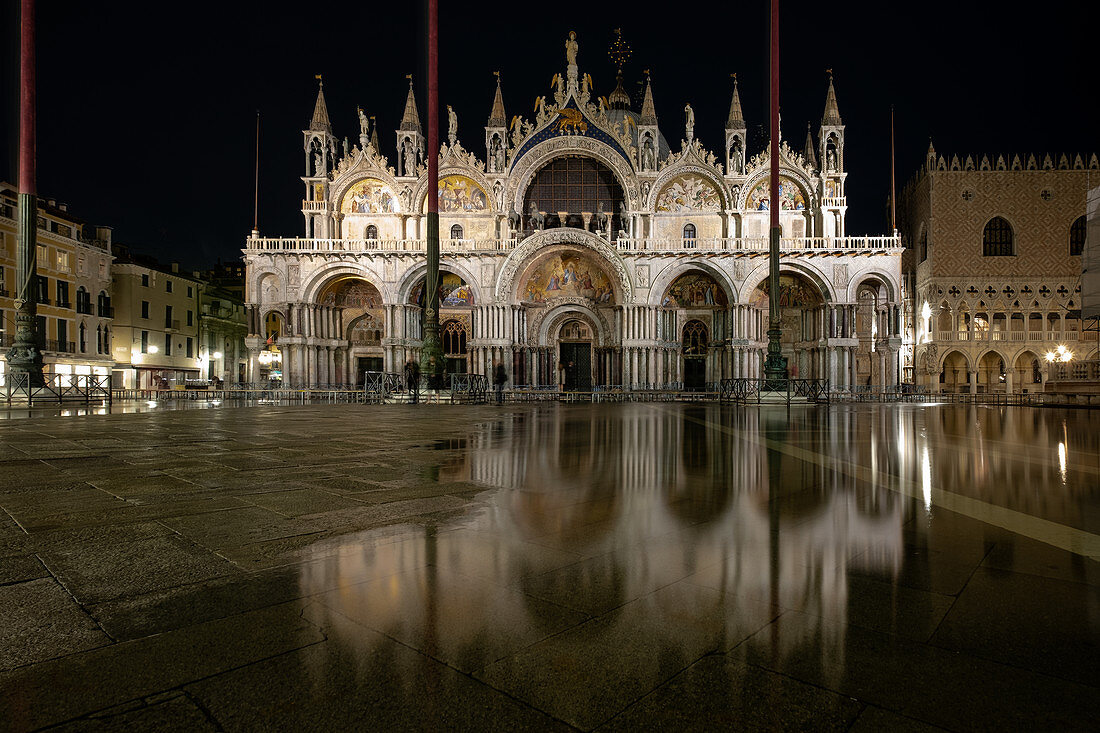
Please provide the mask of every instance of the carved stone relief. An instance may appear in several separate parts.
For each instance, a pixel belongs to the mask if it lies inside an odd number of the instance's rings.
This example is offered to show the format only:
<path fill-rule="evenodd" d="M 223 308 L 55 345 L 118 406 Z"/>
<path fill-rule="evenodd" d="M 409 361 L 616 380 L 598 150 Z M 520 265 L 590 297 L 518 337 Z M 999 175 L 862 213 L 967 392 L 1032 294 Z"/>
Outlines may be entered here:
<path fill-rule="evenodd" d="M 636 265 L 634 270 L 635 280 L 639 288 L 648 288 L 650 284 L 650 265 Z"/>

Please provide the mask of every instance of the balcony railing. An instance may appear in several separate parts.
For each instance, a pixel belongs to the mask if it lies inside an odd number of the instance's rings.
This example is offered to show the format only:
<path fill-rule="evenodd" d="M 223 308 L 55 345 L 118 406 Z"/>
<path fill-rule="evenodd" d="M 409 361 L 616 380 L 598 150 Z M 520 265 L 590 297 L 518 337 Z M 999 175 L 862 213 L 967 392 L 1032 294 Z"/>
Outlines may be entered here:
<path fill-rule="evenodd" d="M 419 239 L 325 239 L 303 238 L 248 238 L 245 249 L 249 252 L 348 252 L 397 251 L 422 252 L 426 250 L 426 241 Z M 743 237 L 739 238 L 704 238 L 682 239 L 644 238 L 621 238 L 611 243 L 622 252 L 711 251 L 734 252 L 740 251 L 765 252 L 769 250 L 768 237 Z M 801 252 L 886 251 L 901 248 L 900 238 L 888 236 L 869 237 L 809 237 L 781 239 L 780 250 L 786 252 Z M 441 251 L 495 252 L 513 250 L 520 239 L 440 239 Z"/>
<path fill-rule="evenodd" d="M 944 342 L 949 341 L 1049 342 L 1054 343 L 1080 341 L 1097 341 L 1097 331 L 1068 331 L 1064 332 L 1054 331 L 986 331 L 977 330 L 972 333 L 965 331 L 936 331 L 934 335 L 936 341 Z"/>
<path fill-rule="evenodd" d="M 46 340 L 42 342 L 42 347 L 44 351 L 63 353 L 76 353 L 76 343 L 72 341 Z"/>
<path fill-rule="evenodd" d="M 114 314 L 114 308 L 111 306 L 97 306 L 97 315 L 100 317 L 109 318 L 113 318 Z"/>

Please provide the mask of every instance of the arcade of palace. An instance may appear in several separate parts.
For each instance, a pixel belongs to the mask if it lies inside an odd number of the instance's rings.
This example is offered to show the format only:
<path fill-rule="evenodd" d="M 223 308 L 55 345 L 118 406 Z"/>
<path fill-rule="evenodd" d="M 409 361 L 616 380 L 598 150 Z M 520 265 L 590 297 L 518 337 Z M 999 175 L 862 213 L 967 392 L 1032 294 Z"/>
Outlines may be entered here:
<path fill-rule="evenodd" d="M 701 389 L 723 378 L 759 375 L 768 338 L 768 152 L 751 154 L 737 86 L 734 82 L 722 153 L 716 157 L 694 136 L 694 114 L 689 103 L 677 150 L 672 150 L 657 121 L 648 79 L 640 112 L 633 110 L 619 70 L 617 87 L 600 98 L 578 66 L 575 35 L 566 40 L 566 69 L 554 77 L 552 95 L 538 98 L 534 120 L 506 116 L 499 76 L 485 131 L 485 159 L 480 159 L 457 140 L 455 112 L 451 111 L 448 139 L 441 146 L 438 182 L 427 181 L 426 144 L 410 84 L 393 165 L 382 155 L 378 129 L 361 113 L 358 145 L 341 145 L 333 133 L 322 87 L 304 141 L 304 238 L 262 238 L 255 231 L 245 244 L 251 382 L 277 379 L 294 386 L 360 383 L 366 370 L 396 371 L 419 354 L 426 261 L 426 186 L 438 185 L 441 247 L 441 337 L 449 371 L 488 374 L 496 362 L 504 363 L 514 386 L 543 386 Z M 782 345 L 792 376 L 826 378 L 842 392 L 855 384 L 897 384 L 902 343 L 901 245 L 897 236 L 851 237 L 845 231 L 845 134 L 831 78 L 816 141 L 808 128 L 802 153 L 781 143 L 781 268 Z"/>

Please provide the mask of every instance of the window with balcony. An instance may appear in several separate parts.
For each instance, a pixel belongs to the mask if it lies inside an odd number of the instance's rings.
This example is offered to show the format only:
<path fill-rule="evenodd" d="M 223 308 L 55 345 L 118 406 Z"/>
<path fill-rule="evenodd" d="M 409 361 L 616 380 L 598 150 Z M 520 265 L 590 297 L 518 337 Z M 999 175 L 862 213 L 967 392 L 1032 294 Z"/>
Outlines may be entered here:
<path fill-rule="evenodd" d="M 373 225 L 368 225 L 365 230 L 365 239 L 369 240 L 378 239 L 378 231 L 377 226 Z"/>
<path fill-rule="evenodd" d="M 47 276 L 37 275 L 37 287 L 36 298 L 37 302 L 46 305 L 50 304 L 48 285 L 48 280 Z"/>
<path fill-rule="evenodd" d="M 456 224 L 451 227 L 450 234 L 450 238 L 453 240 L 459 240 L 463 238 L 464 231 L 461 225 Z"/>
<path fill-rule="evenodd" d="M 110 303 L 110 298 L 106 291 L 101 291 L 97 297 L 97 315 L 101 317 L 113 317 L 113 312 Z"/>
<path fill-rule="evenodd" d="M 56 269 L 63 272 L 68 272 L 70 269 L 70 253 L 58 250 L 56 252 Z"/>
<path fill-rule="evenodd" d="M 78 313 L 90 315 L 92 313 L 90 297 L 90 293 L 81 285 L 76 292 L 76 309 Z"/>
<path fill-rule="evenodd" d="M 697 233 L 696 226 L 691 223 L 687 223 L 683 228 L 683 239 L 690 242 L 695 241 Z"/>

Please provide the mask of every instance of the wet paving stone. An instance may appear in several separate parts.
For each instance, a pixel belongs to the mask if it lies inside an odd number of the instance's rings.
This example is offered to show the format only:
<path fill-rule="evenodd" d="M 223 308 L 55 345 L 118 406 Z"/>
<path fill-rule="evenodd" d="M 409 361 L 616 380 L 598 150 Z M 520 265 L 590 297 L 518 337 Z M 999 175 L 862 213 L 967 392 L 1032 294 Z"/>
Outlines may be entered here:
<path fill-rule="evenodd" d="M 1100 412 L 959 407 L 849 405 L 791 410 L 698 404 L 531 405 L 527 406 L 269 406 L 0 420 L 0 729 L 123 730 L 500 730 L 775 729 L 850 730 L 1091 729 L 1100 705 L 1100 480 Z"/>

